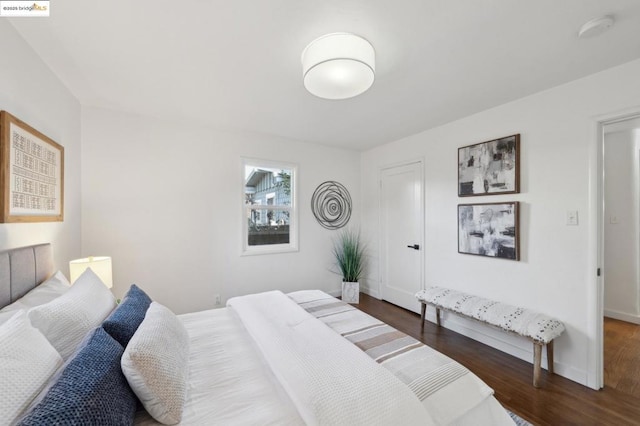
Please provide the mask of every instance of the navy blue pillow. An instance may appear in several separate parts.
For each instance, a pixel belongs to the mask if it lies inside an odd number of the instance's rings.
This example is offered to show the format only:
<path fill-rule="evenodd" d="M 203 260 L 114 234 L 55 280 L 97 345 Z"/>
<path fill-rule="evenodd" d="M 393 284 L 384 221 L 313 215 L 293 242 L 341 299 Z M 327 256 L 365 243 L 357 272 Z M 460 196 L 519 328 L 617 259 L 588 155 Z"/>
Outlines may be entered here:
<path fill-rule="evenodd" d="M 132 425 L 138 402 L 121 369 L 121 358 L 124 348 L 101 328 L 97 327 L 85 342 L 86 344 L 64 368 L 61 374 L 42 399 L 18 424 L 25 426 L 66 425 Z"/>
<path fill-rule="evenodd" d="M 125 348 L 145 317 L 146 312 L 152 301 L 147 294 L 136 285 L 133 284 L 122 301 L 117 307 L 103 322 L 102 327 L 116 340 Z"/>

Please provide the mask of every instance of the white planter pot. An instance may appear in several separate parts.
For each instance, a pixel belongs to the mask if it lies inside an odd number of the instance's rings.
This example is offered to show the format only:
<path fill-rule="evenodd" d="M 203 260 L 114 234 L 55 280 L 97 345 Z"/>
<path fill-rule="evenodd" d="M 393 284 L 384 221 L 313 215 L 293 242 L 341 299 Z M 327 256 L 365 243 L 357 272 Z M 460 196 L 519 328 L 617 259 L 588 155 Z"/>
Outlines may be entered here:
<path fill-rule="evenodd" d="M 342 282 L 342 301 L 349 303 L 355 304 L 359 304 L 359 282 Z"/>

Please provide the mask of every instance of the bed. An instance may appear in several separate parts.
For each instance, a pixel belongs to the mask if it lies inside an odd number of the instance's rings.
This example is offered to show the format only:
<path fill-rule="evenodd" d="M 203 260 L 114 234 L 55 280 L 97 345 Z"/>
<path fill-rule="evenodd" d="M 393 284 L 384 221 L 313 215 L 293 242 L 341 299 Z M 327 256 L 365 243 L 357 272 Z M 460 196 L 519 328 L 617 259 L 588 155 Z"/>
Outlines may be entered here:
<path fill-rule="evenodd" d="M 205 425 L 400 424 L 513 425 L 510 417 L 493 396 L 493 391 L 474 374 L 451 359 L 345 303 L 314 289 L 285 294 L 275 291 L 229 299 L 227 307 L 175 316 L 165 307 L 153 301 L 139 288 L 133 285 L 120 304 L 90 277 L 68 289 L 68 283 L 54 283 L 61 294 L 41 296 L 54 280 L 65 281 L 59 272 L 54 274 L 51 247 L 47 244 L 0 252 L 0 340 L 6 324 L 22 321 L 38 344 L 50 347 L 37 353 L 50 353 L 48 370 L 14 411 L 10 423 L 29 425 L 49 424 L 54 417 L 59 424 L 71 424 L 70 412 L 82 417 L 81 424 L 163 424 Z M 102 318 L 84 326 L 84 331 L 73 332 L 75 325 L 59 325 L 76 315 L 80 324 L 97 311 Z M 82 316 L 63 303 L 67 299 L 81 300 L 78 311 L 90 305 Z M 24 343 L 18 337 L 26 333 L 13 333 L 16 347 Z M 25 364 L 33 353 L 12 362 Z M 57 307 L 68 316 L 58 320 Z M 12 392 L 6 383 L 0 393 Z"/>

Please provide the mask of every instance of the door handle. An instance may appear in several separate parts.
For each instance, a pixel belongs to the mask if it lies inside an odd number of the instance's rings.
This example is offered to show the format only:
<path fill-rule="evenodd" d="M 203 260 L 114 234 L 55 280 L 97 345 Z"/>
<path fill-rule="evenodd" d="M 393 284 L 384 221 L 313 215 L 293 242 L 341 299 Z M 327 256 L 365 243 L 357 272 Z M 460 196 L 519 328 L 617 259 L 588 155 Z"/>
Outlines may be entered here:
<path fill-rule="evenodd" d="M 417 244 L 413 244 L 415 245 L 407 245 L 408 248 L 413 248 L 415 250 L 419 250 L 420 248 L 421 247 Z"/>

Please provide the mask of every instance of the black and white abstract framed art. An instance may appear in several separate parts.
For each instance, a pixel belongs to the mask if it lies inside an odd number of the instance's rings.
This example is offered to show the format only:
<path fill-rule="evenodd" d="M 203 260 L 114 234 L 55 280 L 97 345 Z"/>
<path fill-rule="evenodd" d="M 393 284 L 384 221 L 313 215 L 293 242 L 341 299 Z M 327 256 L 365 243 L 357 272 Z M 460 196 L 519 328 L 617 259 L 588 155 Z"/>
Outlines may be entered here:
<path fill-rule="evenodd" d="M 458 204 L 458 253 L 469 254 L 515 260 L 520 260 L 519 239 L 519 202 L 503 202 L 499 203 Z"/>
<path fill-rule="evenodd" d="M 489 195 L 519 193 L 520 169 L 520 135 L 516 134 L 502 138 L 458 148 L 458 197 Z"/>

